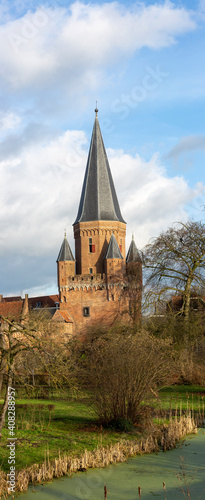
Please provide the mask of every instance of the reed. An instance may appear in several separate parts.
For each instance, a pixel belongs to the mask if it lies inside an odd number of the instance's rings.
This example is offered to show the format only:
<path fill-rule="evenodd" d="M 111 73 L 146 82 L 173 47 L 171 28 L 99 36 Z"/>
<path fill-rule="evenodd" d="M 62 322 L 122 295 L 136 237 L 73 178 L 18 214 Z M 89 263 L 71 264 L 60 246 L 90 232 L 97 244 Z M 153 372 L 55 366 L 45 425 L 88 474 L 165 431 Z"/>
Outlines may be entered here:
<path fill-rule="evenodd" d="M 28 488 L 29 484 L 39 484 L 66 475 L 70 475 L 78 471 L 82 471 L 91 468 L 100 468 L 105 467 L 110 464 L 114 464 L 119 462 L 123 462 L 129 457 L 140 454 L 155 452 L 161 448 L 164 450 L 169 450 L 176 446 L 177 442 L 188 434 L 198 432 L 194 421 L 190 415 L 181 417 L 179 421 L 175 419 L 171 420 L 170 424 L 165 424 L 159 429 L 140 441 L 134 440 L 131 441 L 123 440 L 114 445 L 108 446 L 106 448 L 100 447 L 93 451 L 86 451 L 79 457 L 72 458 L 66 455 L 61 456 L 59 451 L 59 457 L 52 461 L 49 458 L 49 451 L 47 450 L 43 464 L 35 464 L 28 468 L 18 472 L 16 476 L 16 492 L 26 492 Z M 0 499 L 7 498 L 7 491 L 6 474 L 0 471 Z"/>
<path fill-rule="evenodd" d="M 166 491 L 166 485 L 164 481 L 163 483 L 163 487 L 165 494 L 165 500 L 167 500 Z"/>

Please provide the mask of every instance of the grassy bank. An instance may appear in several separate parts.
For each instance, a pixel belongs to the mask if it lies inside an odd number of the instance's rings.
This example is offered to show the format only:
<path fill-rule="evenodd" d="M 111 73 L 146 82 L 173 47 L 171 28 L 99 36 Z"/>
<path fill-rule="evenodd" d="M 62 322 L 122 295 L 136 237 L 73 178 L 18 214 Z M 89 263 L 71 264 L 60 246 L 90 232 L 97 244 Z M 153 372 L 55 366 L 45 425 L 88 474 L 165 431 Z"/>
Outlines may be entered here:
<path fill-rule="evenodd" d="M 92 409 L 82 402 L 66 402 L 38 400 L 16 400 L 16 431 L 15 436 L 17 437 L 16 450 L 16 469 L 18 470 L 36 463 L 42 463 L 45 458 L 45 454 L 49 453 L 50 459 L 54 459 L 59 453 L 60 449 L 62 454 L 65 452 L 72 456 L 82 454 L 85 449 L 90 450 L 94 450 L 97 446 L 101 445 L 105 446 L 109 444 L 116 443 L 119 439 L 119 433 L 104 431 L 95 424 L 95 418 Z M 2 433 L 2 439 L 0 443 L 0 455 L 1 469 L 5 471 L 9 471 L 7 440 L 9 434 L 6 423 Z"/>
<path fill-rule="evenodd" d="M 129 434 L 122 432 L 117 432 L 111 429 L 107 430 L 102 428 L 96 424 L 93 410 L 86 402 L 86 397 L 84 401 L 23 400 L 16 400 L 16 431 L 15 436 L 17 437 L 16 450 L 16 469 L 19 470 L 25 467 L 28 467 L 35 463 L 42 463 L 45 459 L 45 454 L 49 454 L 50 461 L 58 456 L 59 452 L 68 454 L 72 457 L 77 456 L 81 456 L 85 450 L 92 451 L 101 446 L 105 447 L 116 444 L 121 439 L 130 440 L 141 435 L 141 428 L 137 426 L 129 428 Z M 203 411 L 203 397 L 205 393 L 205 389 L 198 386 L 173 386 L 160 390 L 158 399 L 153 395 L 153 399 L 149 401 L 149 405 L 158 409 L 173 409 L 181 407 L 182 411 L 187 410 L 187 406 L 193 408 L 196 412 Z M 8 457 L 7 439 L 9 435 L 6 423 L 0 444 L 0 457 L 1 469 L 6 472 L 9 470 Z"/>
<path fill-rule="evenodd" d="M 16 475 L 16 482 L 15 484 L 16 492 L 26 492 L 28 488 L 29 484 L 37 484 L 77 472 L 86 470 L 89 468 L 101 468 L 114 463 L 123 462 L 128 458 L 138 454 L 157 452 L 161 448 L 164 450 L 172 449 L 180 439 L 191 433 L 196 432 L 196 428 L 194 423 L 190 416 L 182 417 L 169 420 L 169 424 L 165 424 L 159 428 L 155 428 L 146 438 L 131 440 L 122 440 L 116 444 L 106 447 L 100 446 L 95 450 L 90 452 L 86 450 L 79 458 L 73 458 L 65 453 L 63 457 L 60 453 L 59 457 L 52 461 L 48 455 L 46 456 L 43 464 L 35 465 L 20 471 Z M 7 482 L 6 474 L 0 471 L 0 498 L 7 498 Z"/>

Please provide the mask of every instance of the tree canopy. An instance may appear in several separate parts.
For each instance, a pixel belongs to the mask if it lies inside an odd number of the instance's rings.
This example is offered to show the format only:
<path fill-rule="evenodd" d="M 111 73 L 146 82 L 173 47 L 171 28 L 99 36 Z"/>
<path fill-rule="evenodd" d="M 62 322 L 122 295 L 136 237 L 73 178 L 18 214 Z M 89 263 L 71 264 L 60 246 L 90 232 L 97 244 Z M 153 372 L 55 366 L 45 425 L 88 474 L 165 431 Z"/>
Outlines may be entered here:
<path fill-rule="evenodd" d="M 161 234 L 145 247 L 143 258 L 144 265 L 147 270 L 147 278 L 146 285 L 151 295 L 160 298 L 168 297 L 168 292 L 176 295 L 180 295 L 182 299 L 182 307 L 181 311 L 187 320 L 190 312 L 190 300 L 192 292 L 198 293 L 204 288 L 205 280 L 205 226 L 201 221 L 197 222 L 190 220 L 186 223 L 179 222 Z"/>

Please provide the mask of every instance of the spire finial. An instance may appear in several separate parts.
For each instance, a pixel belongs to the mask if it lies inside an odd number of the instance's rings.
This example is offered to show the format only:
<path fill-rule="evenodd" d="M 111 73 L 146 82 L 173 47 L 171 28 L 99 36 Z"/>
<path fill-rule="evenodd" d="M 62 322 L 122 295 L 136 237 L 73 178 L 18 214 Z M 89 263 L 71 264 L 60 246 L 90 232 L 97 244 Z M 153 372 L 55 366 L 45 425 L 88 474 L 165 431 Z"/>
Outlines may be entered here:
<path fill-rule="evenodd" d="M 96 106 L 95 110 L 96 116 L 97 117 L 98 110 L 97 107 L 97 100 L 96 102 Z"/>
<path fill-rule="evenodd" d="M 134 241 L 134 232 L 132 232 L 132 241 Z"/>
<path fill-rule="evenodd" d="M 64 229 L 64 238 L 66 238 L 66 229 Z"/>

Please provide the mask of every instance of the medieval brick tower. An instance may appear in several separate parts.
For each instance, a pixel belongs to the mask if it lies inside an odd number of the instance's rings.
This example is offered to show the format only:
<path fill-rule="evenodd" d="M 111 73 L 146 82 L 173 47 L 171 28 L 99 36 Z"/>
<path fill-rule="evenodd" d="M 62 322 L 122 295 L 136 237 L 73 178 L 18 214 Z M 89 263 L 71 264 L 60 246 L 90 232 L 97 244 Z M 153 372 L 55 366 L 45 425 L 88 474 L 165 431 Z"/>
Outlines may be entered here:
<path fill-rule="evenodd" d="M 129 285 L 130 263 L 134 264 L 132 271 L 137 269 L 136 276 L 138 283 L 137 287 L 140 291 L 137 298 L 139 314 L 141 300 L 142 268 L 140 257 L 133 240 L 128 251 L 126 266 L 125 240 L 126 232 L 126 224 L 121 214 L 108 160 L 101 133 L 96 109 L 96 113 L 87 164 L 77 217 L 73 225 L 75 242 L 75 260 L 65 235 L 57 260 L 59 293 L 60 299 L 60 316 L 67 319 L 69 333 L 75 333 L 96 322 L 112 323 L 116 319 L 129 317 L 129 306 L 130 302 L 129 293 L 126 293 Z"/>

